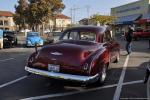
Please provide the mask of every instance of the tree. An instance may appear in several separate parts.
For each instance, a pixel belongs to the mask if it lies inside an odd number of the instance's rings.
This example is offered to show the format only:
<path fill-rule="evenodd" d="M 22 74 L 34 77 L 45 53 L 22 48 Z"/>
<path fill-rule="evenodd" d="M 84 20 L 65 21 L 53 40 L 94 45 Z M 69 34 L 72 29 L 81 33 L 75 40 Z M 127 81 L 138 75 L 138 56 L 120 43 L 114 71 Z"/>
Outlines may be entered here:
<path fill-rule="evenodd" d="M 103 25 L 107 23 L 111 24 L 115 18 L 114 16 L 110 16 L 104 15 L 95 14 L 92 16 L 91 17 L 92 22 L 96 23 L 97 25 L 98 23 Z"/>
<path fill-rule="evenodd" d="M 40 25 L 48 22 L 51 17 L 51 19 L 54 18 L 56 13 L 61 12 L 64 8 L 64 3 L 63 5 L 62 0 L 29 0 L 30 4 L 29 5 L 28 18 L 28 22 L 29 24 L 32 28 L 37 30 L 38 26 Z M 34 28 L 35 27 L 37 28 Z"/>
<path fill-rule="evenodd" d="M 13 18 L 15 23 L 17 24 L 15 25 L 19 25 L 19 29 L 24 28 L 25 28 L 25 26 L 27 18 L 26 19 L 27 13 L 28 4 L 27 0 L 19 0 L 18 3 L 18 5 L 15 5 L 15 8 L 16 10 Z"/>
<path fill-rule="evenodd" d="M 20 25 L 24 27 L 26 23 L 27 24 L 35 31 L 39 30 L 38 29 L 38 26 L 41 25 L 42 25 L 48 22 L 50 18 L 54 18 L 57 13 L 62 11 L 64 8 L 65 7 L 62 1 L 63 0 L 27 0 L 29 1 L 25 0 L 19 0 L 18 3 L 18 5 L 15 5 L 16 10 L 16 14 L 14 16 L 15 23 L 18 25 Z"/>

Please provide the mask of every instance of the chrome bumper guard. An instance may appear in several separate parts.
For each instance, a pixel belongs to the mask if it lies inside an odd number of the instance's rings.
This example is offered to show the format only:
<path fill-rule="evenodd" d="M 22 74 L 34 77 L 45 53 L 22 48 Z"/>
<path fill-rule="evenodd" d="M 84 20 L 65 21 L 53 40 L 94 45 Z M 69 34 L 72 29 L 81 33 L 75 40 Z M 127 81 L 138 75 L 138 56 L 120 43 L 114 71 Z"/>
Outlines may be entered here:
<path fill-rule="evenodd" d="M 73 81 L 86 82 L 94 82 L 98 80 L 99 76 L 98 74 L 97 74 L 93 76 L 86 76 L 76 75 L 68 74 L 60 73 L 45 71 L 41 70 L 33 68 L 32 68 L 25 66 L 25 70 L 31 73 L 37 74 L 40 75 L 49 77 L 57 79 L 69 80 Z"/>

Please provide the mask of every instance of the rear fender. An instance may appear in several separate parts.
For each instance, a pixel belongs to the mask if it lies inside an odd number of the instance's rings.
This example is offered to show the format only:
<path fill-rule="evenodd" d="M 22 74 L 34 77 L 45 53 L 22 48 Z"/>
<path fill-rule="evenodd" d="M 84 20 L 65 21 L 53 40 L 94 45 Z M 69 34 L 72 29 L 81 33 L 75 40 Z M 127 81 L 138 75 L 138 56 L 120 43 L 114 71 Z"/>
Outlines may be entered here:
<path fill-rule="evenodd" d="M 89 75 L 94 75 L 98 73 L 100 68 L 99 64 L 100 65 L 103 64 L 107 64 L 109 61 L 109 54 L 107 49 L 106 48 L 102 48 L 102 49 L 97 50 L 92 56 L 90 59 L 89 70 Z M 93 64 L 94 63 L 96 64 Z"/>

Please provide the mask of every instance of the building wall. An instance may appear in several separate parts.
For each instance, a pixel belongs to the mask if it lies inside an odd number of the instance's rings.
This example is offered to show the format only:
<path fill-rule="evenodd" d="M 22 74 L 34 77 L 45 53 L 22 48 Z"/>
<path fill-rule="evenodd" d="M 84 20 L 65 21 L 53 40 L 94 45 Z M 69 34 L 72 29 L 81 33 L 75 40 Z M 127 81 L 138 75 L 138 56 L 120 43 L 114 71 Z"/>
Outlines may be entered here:
<path fill-rule="evenodd" d="M 149 13 L 150 11 L 150 0 L 141 0 L 131 3 L 116 7 L 112 8 L 111 9 L 111 14 L 112 16 L 116 16 L 116 18 L 120 18 L 121 17 L 133 15 L 138 14 L 144 15 Z M 126 31 L 126 27 L 129 25 L 116 25 L 115 30 L 116 35 L 117 33 L 121 33 Z M 139 27 L 142 27 L 140 28 L 145 29 L 146 26 L 144 25 L 139 25 Z M 135 29 L 137 26 L 135 23 L 134 25 Z M 118 19 L 114 20 L 114 23 L 116 20 Z"/>
<path fill-rule="evenodd" d="M 70 26 L 71 22 L 71 19 L 64 19 L 58 18 L 55 20 L 56 22 L 56 27 L 55 31 L 61 31 L 67 28 L 69 24 Z M 53 30 L 55 26 L 55 24 L 54 20 L 50 19 L 48 24 L 46 26 L 45 24 L 45 29 L 48 30 L 53 31 Z"/>
<path fill-rule="evenodd" d="M 7 17 L 1 16 L 0 19 L 0 29 L 7 30 L 15 30 L 15 25 L 13 19 L 13 17 Z"/>
<path fill-rule="evenodd" d="M 136 14 L 144 14 L 148 13 L 149 9 L 150 0 L 139 0 L 141 1 L 137 1 L 132 3 L 127 4 L 117 7 L 111 8 L 111 15 L 118 17 L 126 16 Z"/>
<path fill-rule="evenodd" d="M 56 19 L 56 27 L 62 27 L 66 28 L 70 23 L 71 25 L 71 20 L 69 19 Z"/>

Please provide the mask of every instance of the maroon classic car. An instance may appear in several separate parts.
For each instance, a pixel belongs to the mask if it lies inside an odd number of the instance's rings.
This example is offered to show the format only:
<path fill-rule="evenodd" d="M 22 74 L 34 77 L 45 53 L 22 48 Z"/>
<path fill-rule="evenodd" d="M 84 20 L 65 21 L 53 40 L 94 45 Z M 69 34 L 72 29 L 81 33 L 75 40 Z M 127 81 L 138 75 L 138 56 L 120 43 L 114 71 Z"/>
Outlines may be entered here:
<path fill-rule="evenodd" d="M 84 83 L 99 82 L 103 83 L 105 81 L 106 75 L 106 70 L 107 70 L 110 63 L 111 62 L 117 62 L 119 61 L 120 47 L 118 43 L 113 39 L 110 41 L 106 41 L 105 37 L 105 33 L 108 29 L 106 27 L 88 26 L 83 26 L 79 27 L 76 27 L 68 29 L 64 31 L 58 42 L 43 47 L 39 50 L 38 51 L 33 53 L 28 59 L 25 69 L 27 71 L 30 73 L 38 74 L 44 76 L 50 77 L 51 78 L 67 80 L 82 82 Z"/>
<path fill-rule="evenodd" d="M 136 40 L 138 40 L 138 38 L 150 38 L 150 30 L 143 30 L 145 31 L 141 30 L 137 30 L 133 32 L 133 38 Z"/>

